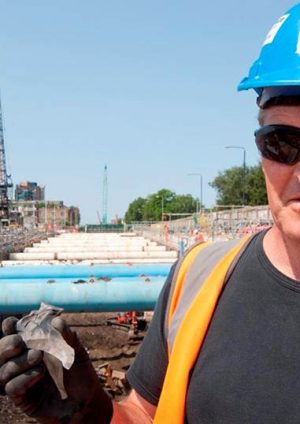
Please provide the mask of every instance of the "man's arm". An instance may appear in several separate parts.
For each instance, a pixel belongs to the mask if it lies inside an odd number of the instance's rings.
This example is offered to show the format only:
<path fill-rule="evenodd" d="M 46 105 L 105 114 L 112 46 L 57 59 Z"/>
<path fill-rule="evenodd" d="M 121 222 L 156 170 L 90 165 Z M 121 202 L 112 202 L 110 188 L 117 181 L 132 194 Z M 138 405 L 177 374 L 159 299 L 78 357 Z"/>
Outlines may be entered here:
<path fill-rule="evenodd" d="M 43 356 L 41 352 L 27 349 L 19 335 L 15 334 L 14 326 L 16 322 L 15 318 L 4 321 L 4 327 L 11 327 L 11 334 L 2 338 L 0 342 L 0 386 L 2 394 L 6 393 L 23 412 L 36 418 L 39 422 L 47 424 L 55 423 L 62 419 L 69 417 L 71 423 L 80 423 L 85 422 L 101 424 L 107 423 L 118 424 L 149 424 L 153 422 L 156 406 L 150 403 L 133 389 L 128 397 L 118 403 L 109 399 L 103 390 L 93 367 L 85 350 L 74 333 L 68 327 L 64 321 L 57 317 L 53 322 L 75 349 L 75 362 L 70 370 L 65 372 L 64 382 L 69 396 L 68 400 L 63 401 L 44 368 L 42 362 Z"/>
<path fill-rule="evenodd" d="M 150 403 L 143 398 L 134 390 L 132 390 L 129 396 L 125 399 L 119 402 L 114 402 L 113 405 L 114 410 L 112 419 L 111 424 L 149 424 L 153 422 L 154 414 L 155 416 L 156 406 Z"/>

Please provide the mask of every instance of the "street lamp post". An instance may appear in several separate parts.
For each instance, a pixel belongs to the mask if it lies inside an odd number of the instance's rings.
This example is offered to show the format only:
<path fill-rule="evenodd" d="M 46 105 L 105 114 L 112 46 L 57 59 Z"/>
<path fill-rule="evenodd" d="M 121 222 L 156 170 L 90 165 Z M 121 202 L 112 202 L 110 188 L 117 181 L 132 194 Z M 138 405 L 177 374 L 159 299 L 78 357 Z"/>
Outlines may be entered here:
<path fill-rule="evenodd" d="M 203 196 L 203 181 L 202 174 L 198 173 L 189 173 L 188 176 L 198 176 L 199 178 L 200 197 L 199 200 L 199 210 L 198 208 L 198 203 L 197 206 L 197 212 L 199 211 L 200 213 L 202 212 Z"/>
<path fill-rule="evenodd" d="M 164 207 L 164 196 L 162 195 L 157 195 L 156 197 L 157 199 L 161 199 L 161 221 L 163 221 Z"/>
<path fill-rule="evenodd" d="M 245 204 L 245 200 L 246 182 L 246 151 L 245 147 L 241 146 L 233 145 L 229 145 L 231 146 L 225 146 L 226 149 L 242 149 L 243 151 L 243 188 L 242 199 L 243 207 Z"/>
<path fill-rule="evenodd" d="M 46 190 L 46 186 L 44 186 L 44 207 L 45 217 L 44 215 L 45 227 L 47 233 L 48 231 L 48 212 L 47 207 Z"/>

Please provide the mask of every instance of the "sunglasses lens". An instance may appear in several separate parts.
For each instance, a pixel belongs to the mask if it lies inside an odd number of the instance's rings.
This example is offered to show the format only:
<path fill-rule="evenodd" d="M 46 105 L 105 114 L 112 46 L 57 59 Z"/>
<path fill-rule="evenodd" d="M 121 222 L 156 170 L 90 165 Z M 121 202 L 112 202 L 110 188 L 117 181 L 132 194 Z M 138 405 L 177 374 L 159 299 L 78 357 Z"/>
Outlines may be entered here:
<path fill-rule="evenodd" d="M 262 128 L 255 133 L 256 137 L 256 144 L 263 157 L 271 160 L 290 165 L 294 164 L 298 161 L 300 149 L 300 129 L 296 128 L 294 130 L 289 127 L 285 128 L 282 126 L 270 126 Z"/>

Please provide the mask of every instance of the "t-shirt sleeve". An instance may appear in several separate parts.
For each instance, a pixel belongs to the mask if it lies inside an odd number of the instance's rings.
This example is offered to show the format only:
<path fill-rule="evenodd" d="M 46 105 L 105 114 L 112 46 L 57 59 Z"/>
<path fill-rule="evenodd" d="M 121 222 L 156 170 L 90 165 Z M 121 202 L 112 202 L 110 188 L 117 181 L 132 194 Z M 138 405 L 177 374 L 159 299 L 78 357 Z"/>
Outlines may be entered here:
<path fill-rule="evenodd" d="M 157 301 L 153 317 L 144 340 L 134 361 L 127 373 L 127 378 L 131 386 L 137 391 L 139 395 L 152 404 L 157 405 L 160 395 L 168 363 L 167 343 L 164 336 L 164 327 L 166 308 L 172 280 L 175 269 L 176 262 L 172 267 Z"/>

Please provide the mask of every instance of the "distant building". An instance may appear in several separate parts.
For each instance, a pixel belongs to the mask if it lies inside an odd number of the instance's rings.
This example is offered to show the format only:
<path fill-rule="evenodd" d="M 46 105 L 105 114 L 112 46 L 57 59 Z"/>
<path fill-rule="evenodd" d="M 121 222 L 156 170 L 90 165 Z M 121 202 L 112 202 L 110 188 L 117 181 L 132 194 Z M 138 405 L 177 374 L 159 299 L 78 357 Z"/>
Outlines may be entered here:
<path fill-rule="evenodd" d="M 78 207 L 76 207 L 72 206 L 68 208 L 68 225 L 72 227 L 79 226 L 80 222 L 80 211 Z"/>
<path fill-rule="evenodd" d="M 80 213 L 79 208 L 74 206 L 68 207 L 64 205 L 62 201 L 48 201 L 46 202 L 41 202 L 38 206 L 37 213 L 38 219 L 38 223 L 52 229 L 53 228 L 65 228 L 79 226 L 80 222 Z"/>
<path fill-rule="evenodd" d="M 21 182 L 20 184 L 16 185 L 15 192 L 15 200 L 18 201 L 43 201 L 45 197 L 45 192 L 44 187 L 39 186 L 36 182 L 24 181 L 26 182 Z"/>
<path fill-rule="evenodd" d="M 34 228 L 42 228 L 50 231 L 55 230 L 59 230 L 79 226 L 80 222 L 80 212 L 78 207 L 68 207 L 64 205 L 63 201 L 19 201 L 21 200 L 12 202 L 12 209 L 20 216 L 19 223 L 25 228 L 31 229 Z"/>

